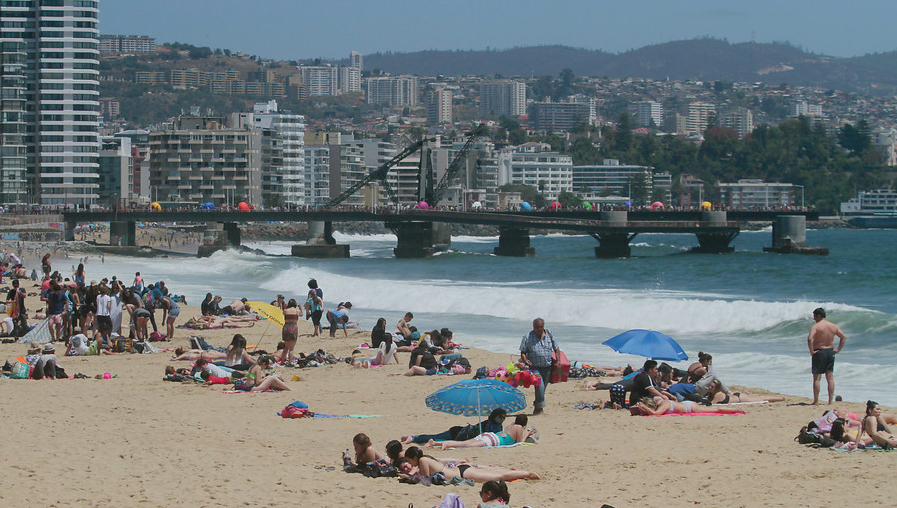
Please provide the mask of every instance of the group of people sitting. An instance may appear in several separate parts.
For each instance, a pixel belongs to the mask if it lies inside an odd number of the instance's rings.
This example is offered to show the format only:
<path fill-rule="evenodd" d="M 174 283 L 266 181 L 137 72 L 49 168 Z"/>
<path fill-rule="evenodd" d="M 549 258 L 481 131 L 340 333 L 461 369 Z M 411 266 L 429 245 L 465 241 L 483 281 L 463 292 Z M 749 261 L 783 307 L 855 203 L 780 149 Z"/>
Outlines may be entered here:
<path fill-rule="evenodd" d="M 622 370 L 622 377 L 618 380 L 603 378 L 586 381 L 583 388 L 589 390 L 610 389 L 610 406 L 616 408 L 635 408 L 647 414 L 678 413 L 696 413 L 694 403 L 705 405 L 699 412 L 743 412 L 739 410 L 727 411 L 709 409 L 705 406 L 752 402 L 777 402 L 785 399 L 781 397 L 751 396 L 741 392 L 731 392 L 713 372 L 712 357 L 709 353 L 699 352 L 697 361 L 690 365 L 686 370 L 676 369 L 665 363 L 660 365 L 654 360 L 647 360 L 641 369 L 636 371 L 630 366 Z M 628 405 L 626 401 L 626 392 L 630 392 Z"/>
<path fill-rule="evenodd" d="M 801 429 L 801 433 L 796 439 L 805 444 L 812 443 L 852 450 L 876 446 L 886 449 L 892 449 L 897 448 L 897 433 L 891 429 L 890 425 L 897 425 L 897 414 L 883 412 L 879 404 L 869 399 L 866 404 L 865 415 L 861 418 L 855 413 L 850 411 L 834 409 L 825 411 L 822 416 L 812 421 L 808 425 Z M 826 443 L 825 438 L 831 440 Z"/>

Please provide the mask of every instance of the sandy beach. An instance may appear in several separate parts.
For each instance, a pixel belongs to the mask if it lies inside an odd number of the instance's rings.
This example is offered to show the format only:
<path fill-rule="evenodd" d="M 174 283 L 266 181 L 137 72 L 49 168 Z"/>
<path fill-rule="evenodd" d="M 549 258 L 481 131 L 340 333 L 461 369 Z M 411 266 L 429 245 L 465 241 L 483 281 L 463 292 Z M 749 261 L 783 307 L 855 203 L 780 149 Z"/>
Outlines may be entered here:
<path fill-rule="evenodd" d="M 301 504 L 307 506 L 426 507 L 437 505 L 447 492 L 457 492 L 468 506 L 477 506 L 479 487 L 406 485 L 387 478 L 372 479 L 342 471 L 340 456 L 357 432 L 365 432 L 381 452 L 386 442 L 406 434 L 439 432 L 475 419 L 434 412 L 426 407 L 424 397 L 437 389 L 470 376 L 392 377 L 407 367 L 408 353 L 399 354 L 400 364 L 371 369 L 354 368 L 344 363 L 303 369 L 278 368 L 292 392 L 226 394 L 219 388 L 162 381 L 165 366 L 189 367 L 189 362 L 170 362 L 171 353 L 158 354 L 59 358 L 68 375 L 83 373 L 90 379 L 44 381 L 0 379 L 3 404 L 0 425 L 4 432 L 0 500 L 4 506 L 213 506 Z M 546 414 L 529 418 L 542 434 L 538 444 L 505 449 L 460 449 L 431 454 L 535 471 L 543 480 L 510 482 L 511 506 L 680 506 L 691 505 L 740 507 L 857 505 L 863 503 L 889 504 L 897 490 L 892 480 L 895 455 L 883 452 L 843 453 L 800 446 L 792 440 L 802 425 L 821 414 L 824 408 L 809 406 L 807 398 L 787 397 L 785 402 L 745 406 L 747 415 L 702 417 L 631 417 L 627 411 L 573 409 L 577 401 L 595 402 L 608 393 L 581 391 L 579 381 L 548 386 Z M 225 346 L 236 332 L 273 353 L 281 329 L 263 320 L 250 329 L 198 330 L 177 329 L 174 341 L 156 344 L 161 347 L 187 347 L 190 333 L 200 335 L 216 346 Z M 369 330 L 350 331 L 349 338 L 311 338 L 311 326 L 303 321 L 297 351 L 325 350 L 343 358 L 368 339 Z M 275 413 L 294 400 L 306 402 L 312 411 L 330 414 L 368 414 L 380 417 L 283 419 Z M 503 365 L 514 357 L 473 349 L 464 352 L 474 367 Z M 2 359 L 13 360 L 27 351 L 24 344 L 1 344 Z M 185 307 L 177 323 L 199 314 L 197 307 Z M 836 407 L 862 412 L 861 404 L 839 403 Z M 107 381 L 93 378 L 107 371 L 116 377 Z M 532 412 L 533 388 L 524 389 Z M 464 330 L 455 330 L 455 340 L 464 343 Z M 766 391 L 735 387 L 753 395 Z M 385 316 L 393 324 L 401 315 Z"/>

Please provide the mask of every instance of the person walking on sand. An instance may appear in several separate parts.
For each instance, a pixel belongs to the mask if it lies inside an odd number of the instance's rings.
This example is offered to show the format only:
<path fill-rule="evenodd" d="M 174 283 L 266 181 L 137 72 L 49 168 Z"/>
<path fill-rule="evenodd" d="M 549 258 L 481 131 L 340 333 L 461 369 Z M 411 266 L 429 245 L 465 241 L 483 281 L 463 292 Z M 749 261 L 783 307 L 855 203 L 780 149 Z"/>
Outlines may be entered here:
<path fill-rule="evenodd" d="M 820 381 L 823 373 L 826 377 L 828 393 L 828 404 L 833 404 L 835 385 L 833 371 L 836 354 L 840 352 L 846 343 L 846 337 L 839 327 L 826 319 L 826 314 L 824 308 L 818 308 L 813 311 L 815 323 L 811 328 L 807 341 L 812 360 L 813 388 L 813 405 L 819 404 Z M 836 335 L 839 339 L 838 349 L 834 349 L 834 339 Z"/>
<path fill-rule="evenodd" d="M 553 361 L 551 353 L 560 351 L 551 331 L 544 328 L 545 323 L 541 317 L 533 320 L 533 330 L 523 336 L 520 346 L 520 360 L 531 369 L 538 371 L 541 377 L 541 383 L 535 386 L 534 415 L 543 414 L 545 405 L 544 395 L 549 379 Z"/>

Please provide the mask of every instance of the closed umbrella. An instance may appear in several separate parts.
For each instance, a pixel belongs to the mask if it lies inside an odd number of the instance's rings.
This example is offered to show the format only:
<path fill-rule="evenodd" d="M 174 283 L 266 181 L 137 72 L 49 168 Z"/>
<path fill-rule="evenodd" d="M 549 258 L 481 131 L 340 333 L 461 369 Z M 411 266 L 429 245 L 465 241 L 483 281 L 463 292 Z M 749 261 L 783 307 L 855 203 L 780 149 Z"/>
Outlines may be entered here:
<path fill-rule="evenodd" d="M 602 343 L 618 352 L 646 357 L 652 359 L 674 361 L 687 360 L 688 357 L 680 345 L 673 339 L 667 335 L 653 330 L 635 329 L 622 333 Z"/>

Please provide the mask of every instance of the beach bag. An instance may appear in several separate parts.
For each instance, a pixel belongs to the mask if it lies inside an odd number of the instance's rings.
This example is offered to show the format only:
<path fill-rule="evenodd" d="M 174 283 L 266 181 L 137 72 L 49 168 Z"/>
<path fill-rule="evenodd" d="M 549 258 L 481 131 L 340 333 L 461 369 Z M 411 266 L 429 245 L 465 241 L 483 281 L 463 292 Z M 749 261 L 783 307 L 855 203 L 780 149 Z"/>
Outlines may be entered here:
<path fill-rule="evenodd" d="M 549 383 L 554 383 L 567 382 L 569 376 L 571 364 L 563 351 L 559 350 L 552 354 L 552 363 Z"/>
<path fill-rule="evenodd" d="M 489 372 L 488 367 L 485 366 L 478 368 L 475 374 L 474 379 L 481 379 L 489 377 Z"/>
<path fill-rule="evenodd" d="M 156 331 L 157 332 L 152 332 L 149 337 L 150 342 L 151 341 L 163 341 L 166 339 L 166 335 Z"/>
<path fill-rule="evenodd" d="M 30 372 L 30 365 L 25 362 L 17 362 L 14 366 L 11 373 L 10 378 L 13 379 L 28 379 Z"/>
<path fill-rule="evenodd" d="M 357 470 L 367 477 L 373 478 L 386 477 L 398 477 L 398 472 L 396 467 L 384 461 L 375 461 L 358 465 Z"/>
<path fill-rule="evenodd" d="M 610 401 L 614 404 L 624 407 L 626 406 L 626 388 L 622 385 L 612 384 L 609 390 L 610 394 Z"/>

